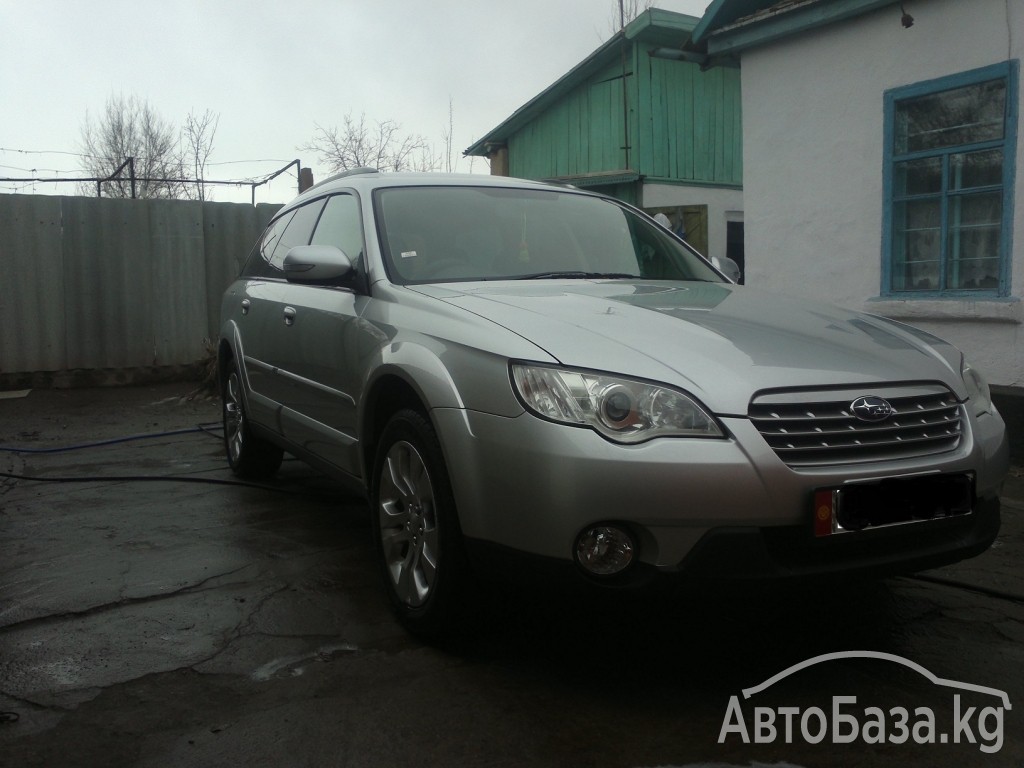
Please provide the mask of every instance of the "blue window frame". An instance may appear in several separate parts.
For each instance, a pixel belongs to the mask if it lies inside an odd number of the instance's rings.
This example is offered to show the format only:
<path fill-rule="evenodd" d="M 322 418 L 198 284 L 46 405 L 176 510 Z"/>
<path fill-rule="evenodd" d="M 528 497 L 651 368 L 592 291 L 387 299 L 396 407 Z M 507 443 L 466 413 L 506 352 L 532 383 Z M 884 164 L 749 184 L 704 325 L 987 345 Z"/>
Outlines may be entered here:
<path fill-rule="evenodd" d="M 885 156 L 882 294 L 904 298 L 922 297 L 1009 296 L 1018 88 L 1018 62 L 1012 61 L 936 80 L 893 89 L 885 93 Z"/>

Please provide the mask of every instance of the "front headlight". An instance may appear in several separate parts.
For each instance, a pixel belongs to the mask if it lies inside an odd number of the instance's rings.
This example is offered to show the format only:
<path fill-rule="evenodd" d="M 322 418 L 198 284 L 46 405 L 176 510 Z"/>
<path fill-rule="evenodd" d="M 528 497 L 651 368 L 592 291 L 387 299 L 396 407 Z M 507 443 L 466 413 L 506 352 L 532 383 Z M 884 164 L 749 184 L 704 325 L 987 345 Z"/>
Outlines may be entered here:
<path fill-rule="evenodd" d="M 530 411 L 546 419 L 565 424 L 591 428 L 614 442 L 633 444 L 659 437 L 724 437 L 724 433 L 712 416 L 692 398 L 681 391 L 658 385 L 613 375 L 520 363 L 512 363 L 511 374 L 514 387 L 521 400 Z"/>
<path fill-rule="evenodd" d="M 993 411 L 990 388 L 984 377 L 964 360 L 961 367 L 961 372 L 968 392 L 971 405 L 976 416 Z"/>

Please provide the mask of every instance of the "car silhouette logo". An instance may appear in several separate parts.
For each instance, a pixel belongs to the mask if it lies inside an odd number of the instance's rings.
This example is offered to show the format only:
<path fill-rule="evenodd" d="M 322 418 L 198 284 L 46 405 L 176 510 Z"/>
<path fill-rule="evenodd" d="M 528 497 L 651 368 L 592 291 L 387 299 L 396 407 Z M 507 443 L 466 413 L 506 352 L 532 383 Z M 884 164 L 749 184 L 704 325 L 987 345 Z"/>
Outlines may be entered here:
<path fill-rule="evenodd" d="M 860 650 L 852 651 L 825 653 L 791 666 L 785 670 L 750 688 L 742 689 L 744 700 L 760 693 L 777 683 L 795 673 L 812 666 L 829 661 L 848 659 L 875 659 L 888 661 L 900 664 L 917 672 L 936 685 L 994 696 L 1000 699 L 1004 709 L 1012 711 L 1012 705 L 1006 692 L 998 689 L 939 677 L 919 664 L 898 655 L 883 652 Z"/>
<path fill-rule="evenodd" d="M 878 422 L 883 421 L 891 416 L 896 412 L 889 402 L 880 397 L 872 396 L 861 396 L 851 403 L 851 409 L 855 417 L 861 421 L 870 422 Z"/>

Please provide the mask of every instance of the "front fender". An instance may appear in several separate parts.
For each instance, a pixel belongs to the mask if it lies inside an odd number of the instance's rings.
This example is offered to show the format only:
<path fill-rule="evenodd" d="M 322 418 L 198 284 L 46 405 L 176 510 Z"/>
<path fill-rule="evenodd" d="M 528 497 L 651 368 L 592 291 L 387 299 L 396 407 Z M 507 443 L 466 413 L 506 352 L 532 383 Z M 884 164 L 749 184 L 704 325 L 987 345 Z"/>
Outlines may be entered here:
<path fill-rule="evenodd" d="M 363 466 L 368 468 L 374 452 L 377 436 L 392 413 L 400 407 L 420 407 L 433 420 L 444 450 L 448 441 L 432 412 L 438 409 L 482 412 L 499 416 L 513 417 L 523 413 L 523 408 L 513 393 L 508 371 L 508 358 L 469 347 L 442 343 L 432 337 L 415 340 L 395 341 L 380 348 L 376 361 L 368 369 L 358 406 L 357 417 Z"/>
<path fill-rule="evenodd" d="M 523 412 L 523 408 L 515 396 L 510 382 L 507 357 L 466 346 L 443 343 L 435 339 L 395 341 L 381 348 L 376 363 L 369 368 L 363 391 L 371 394 L 380 378 L 397 377 L 408 384 L 428 411 L 438 408 L 470 409 L 501 416 L 513 417 Z"/>

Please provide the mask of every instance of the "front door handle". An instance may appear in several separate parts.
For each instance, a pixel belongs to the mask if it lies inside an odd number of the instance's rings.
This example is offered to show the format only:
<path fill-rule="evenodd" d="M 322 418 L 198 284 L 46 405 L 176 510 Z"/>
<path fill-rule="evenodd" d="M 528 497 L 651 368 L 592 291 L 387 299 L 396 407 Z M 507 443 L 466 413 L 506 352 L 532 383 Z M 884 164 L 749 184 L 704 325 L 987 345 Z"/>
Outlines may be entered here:
<path fill-rule="evenodd" d="M 296 310 L 292 307 L 289 306 L 284 308 L 283 313 L 285 325 L 289 326 L 293 325 L 295 318 L 296 314 Z"/>
<path fill-rule="evenodd" d="M 241 310 L 243 315 L 247 315 L 251 307 L 251 303 L 249 299 L 243 299 L 241 302 Z"/>

